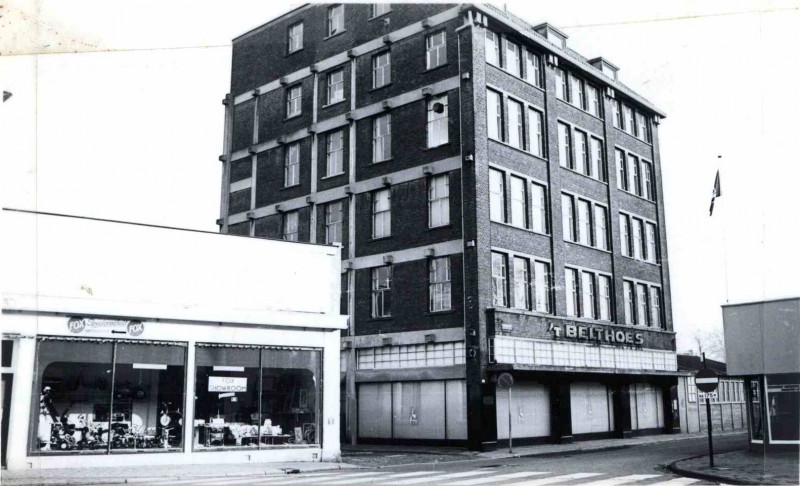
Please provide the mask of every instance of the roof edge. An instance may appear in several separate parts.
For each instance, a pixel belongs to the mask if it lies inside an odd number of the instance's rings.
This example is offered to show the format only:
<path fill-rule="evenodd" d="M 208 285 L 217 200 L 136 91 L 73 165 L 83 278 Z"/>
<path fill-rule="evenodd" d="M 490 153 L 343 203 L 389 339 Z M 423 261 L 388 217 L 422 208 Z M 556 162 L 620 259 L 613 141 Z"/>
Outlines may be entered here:
<path fill-rule="evenodd" d="M 747 301 L 732 303 L 721 304 L 722 308 L 762 304 L 778 302 L 787 301 L 800 301 L 800 296 L 792 296 L 788 297 L 782 297 L 770 299 L 753 301 Z"/>
<path fill-rule="evenodd" d="M 305 9 L 313 5 L 312 3 L 305 3 L 282 14 L 265 23 L 259 25 L 243 33 L 238 36 L 233 38 L 231 42 L 237 42 L 258 32 L 285 18 L 293 15 L 304 9 Z"/>

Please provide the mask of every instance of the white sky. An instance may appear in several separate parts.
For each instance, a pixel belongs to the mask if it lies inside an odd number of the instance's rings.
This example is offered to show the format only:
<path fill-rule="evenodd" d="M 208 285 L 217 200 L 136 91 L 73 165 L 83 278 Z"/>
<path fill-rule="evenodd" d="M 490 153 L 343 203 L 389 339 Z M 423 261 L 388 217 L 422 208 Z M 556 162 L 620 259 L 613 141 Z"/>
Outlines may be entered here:
<path fill-rule="evenodd" d="M 215 231 L 219 209 L 224 95 L 230 86 L 230 39 L 300 4 L 247 0 L 224 2 L 178 0 L 168 1 L 109 2 L 101 0 L 13 0 L 0 6 L 0 85 L 14 96 L 0 107 L 0 155 L 3 206 L 117 219 Z M 568 45 L 589 58 L 602 55 L 621 67 L 620 79 L 668 113 L 660 128 L 674 317 L 679 350 L 688 349 L 695 329 L 708 330 L 721 326 L 721 303 L 800 295 L 800 256 L 798 204 L 794 195 L 800 175 L 800 158 L 793 149 L 800 134 L 800 0 L 611 1 L 607 0 L 508 1 L 508 9 L 531 23 L 550 22 L 570 35 Z M 716 167 L 721 169 L 722 192 L 712 219 L 707 214 Z"/>

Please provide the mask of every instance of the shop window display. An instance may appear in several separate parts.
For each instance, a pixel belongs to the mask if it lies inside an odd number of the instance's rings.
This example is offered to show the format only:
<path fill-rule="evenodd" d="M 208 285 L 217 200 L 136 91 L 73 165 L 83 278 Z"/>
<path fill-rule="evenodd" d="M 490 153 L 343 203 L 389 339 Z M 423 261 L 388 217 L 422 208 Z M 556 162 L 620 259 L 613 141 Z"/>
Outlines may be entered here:
<path fill-rule="evenodd" d="M 767 375 L 766 380 L 766 387 L 767 407 L 770 429 L 770 441 L 777 443 L 797 443 L 800 438 L 800 424 L 798 420 L 800 405 L 800 385 L 797 375 Z"/>
<path fill-rule="evenodd" d="M 321 356 L 317 350 L 283 349 L 252 346 L 221 346 L 208 344 L 198 346 L 196 354 L 197 369 L 194 432 L 194 449 L 260 448 L 275 445 L 302 444 L 319 444 L 318 421 L 320 414 L 320 390 Z"/>
<path fill-rule="evenodd" d="M 115 340 L 41 337 L 37 345 L 37 362 L 35 391 L 39 396 L 34 398 L 30 450 L 37 453 L 94 453 L 179 450 L 182 445 L 182 423 L 181 410 L 183 402 L 185 348 L 177 343 L 131 343 Z"/>

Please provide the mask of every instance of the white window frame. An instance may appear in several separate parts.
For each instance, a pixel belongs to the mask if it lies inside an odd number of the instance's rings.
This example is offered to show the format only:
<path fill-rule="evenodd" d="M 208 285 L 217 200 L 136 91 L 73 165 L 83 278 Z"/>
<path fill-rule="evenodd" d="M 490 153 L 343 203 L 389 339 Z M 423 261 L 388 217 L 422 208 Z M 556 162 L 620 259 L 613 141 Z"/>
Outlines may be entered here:
<path fill-rule="evenodd" d="M 526 70 L 526 80 L 530 83 L 539 88 L 542 88 L 542 79 L 541 56 L 529 50 L 525 50 Z"/>
<path fill-rule="evenodd" d="M 508 255 L 497 252 L 492 252 L 492 271 L 493 293 L 493 305 L 496 307 L 508 307 L 509 303 L 508 294 Z"/>
<path fill-rule="evenodd" d="M 300 158 L 300 148 L 299 141 L 286 146 L 286 150 L 284 158 L 284 187 L 292 187 L 300 184 L 300 166 L 299 162 Z"/>
<path fill-rule="evenodd" d="M 283 240 L 297 242 L 299 237 L 299 211 L 290 211 L 283 214 L 282 223 L 282 236 Z"/>
<path fill-rule="evenodd" d="M 430 70 L 445 65 L 447 62 L 447 33 L 445 29 L 443 29 L 427 36 L 426 37 L 426 69 Z"/>
<path fill-rule="evenodd" d="M 391 236 L 391 188 L 377 190 L 372 194 L 373 198 L 372 205 L 372 238 L 374 239 L 387 237 Z"/>
<path fill-rule="evenodd" d="M 534 181 L 531 185 L 531 207 L 532 211 L 531 222 L 531 229 L 536 232 L 548 235 L 549 229 L 547 207 L 547 187 Z"/>
<path fill-rule="evenodd" d="M 506 208 L 505 179 L 506 175 L 501 171 L 490 167 L 489 172 L 489 185 L 490 207 L 490 220 L 498 222 L 506 223 L 507 212 Z"/>
<path fill-rule="evenodd" d="M 429 228 L 445 226 L 450 224 L 449 191 L 449 174 L 445 173 L 431 177 L 429 181 L 428 194 L 428 202 Z"/>
<path fill-rule="evenodd" d="M 345 100 L 344 91 L 344 69 L 340 68 L 327 74 L 327 104 L 331 105 Z M 335 76 L 337 75 L 341 76 L 339 80 L 335 82 Z"/>
<path fill-rule="evenodd" d="M 580 275 L 577 269 L 569 267 L 565 267 L 565 282 L 566 304 L 566 313 L 567 317 L 580 317 L 580 286 L 579 281 Z"/>
<path fill-rule="evenodd" d="M 530 268 L 530 262 L 528 258 L 517 256 L 513 256 L 513 288 L 514 290 L 513 307 L 517 309 L 530 310 L 531 306 L 531 291 Z"/>
<path fill-rule="evenodd" d="M 288 34 L 288 53 L 296 52 L 303 49 L 304 35 L 304 22 L 298 22 L 289 26 L 287 30 Z M 295 30 L 299 28 L 299 31 Z"/>
<path fill-rule="evenodd" d="M 521 77 L 521 49 L 520 45 L 510 41 L 506 37 L 505 42 L 505 70 L 509 73 L 517 77 Z"/>
<path fill-rule="evenodd" d="M 436 312 L 451 310 L 452 305 L 451 296 L 451 262 L 449 256 L 430 259 L 429 270 L 429 312 Z"/>
<path fill-rule="evenodd" d="M 576 213 L 576 204 L 575 197 L 570 194 L 562 193 L 561 196 L 562 227 L 564 240 L 570 242 L 577 242 Z"/>
<path fill-rule="evenodd" d="M 384 87 L 391 83 L 391 51 L 387 50 L 376 54 L 372 58 L 372 75 L 373 81 L 372 85 L 373 89 Z"/>
<path fill-rule="evenodd" d="M 376 18 L 386 14 L 392 11 L 390 3 L 372 3 L 372 18 Z"/>
<path fill-rule="evenodd" d="M 427 111 L 427 148 L 433 148 L 449 143 L 449 120 L 448 93 L 432 97 L 428 102 Z M 442 113 L 435 113 L 435 106 L 438 104 L 443 104 L 443 109 Z"/>
<path fill-rule="evenodd" d="M 573 152 L 573 140 L 570 126 L 562 122 L 558 122 L 558 134 L 559 160 L 560 166 L 563 167 L 574 170 L 575 164 Z"/>
<path fill-rule="evenodd" d="M 344 4 L 337 4 L 329 7 L 327 15 L 327 38 L 345 31 L 344 24 Z"/>
<path fill-rule="evenodd" d="M 486 62 L 497 67 L 501 67 L 502 62 L 500 45 L 501 41 L 500 35 L 487 29 L 485 32 L 485 56 Z"/>
<path fill-rule="evenodd" d="M 591 174 L 592 177 L 603 182 L 607 182 L 604 146 L 603 141 L 597 137 L 591 136 L 589 143 Z"/>
<path fill-rule="evenodd" d="M 288 88 L 286 96 L 286 118 L 290 118 L 296 116 L 302 115 L 302 85 L 297 85 L 292 87 Z"/>
<path fill-rule="evenodd" d="M 373 118 L 373 163 L 382 162 L 391 159 L 391 114 L 387 113 Z"/>
<path fill-rule="evenodd" d="M 330 202 L 325 205 L 325 244 L 342 243 L 343 241 L 343 201 L 335 201 L 334 202 Z M 338 207 L 338 211 L 334 211 L 334 207 Z"/>
<path fill-rule="evenodd" d="M 528 107 L 529 121 L 529 151 L 534 155 L 541 158 L 545 158 L 544 143 L 543 113 L 538 110 Z"/>
<path fill-rule="evenodd" d="M 508 105 L 508 144 L 517 149 L 524 150 L 525 131 L 524 112 L 525 108 L 523 103 L 513 99 L 509 98 L 507 99 Z"/>
<path fill-rule="evenodd" d="M 527 180 L 521 177 L 510 175 L 509 188 L 510 195 L 509 199 L 510 205 L 510 224 L 520 228 L 527 228 L 528 222 Z"/>
<path fill-rule="evenodd" d="M 372 318 L 391 317 L 391 292 L 392 288 L 393 268 L 391 264 L 386 266 L 376 267 L 372 269 L 372 290 L 371 294 L 372 310 Z M 389 303 L 388 310 L 386 305 L 387 297 Z"/>
<path fill-rule="evenodd" d="M 330 177 L 344 173 L 344 130 L 338 130 L 333 132 L 328 133 L 326 143 L 326 176 Z M 338 138 L 338 147 L 335 143 Z"/>
<path fill-rule="evenodd" d="M 503 141 L 503 107 L 502 94 L 491 89 L 487 89 L 487 136 L 492 139 L 500 141 Z"/>

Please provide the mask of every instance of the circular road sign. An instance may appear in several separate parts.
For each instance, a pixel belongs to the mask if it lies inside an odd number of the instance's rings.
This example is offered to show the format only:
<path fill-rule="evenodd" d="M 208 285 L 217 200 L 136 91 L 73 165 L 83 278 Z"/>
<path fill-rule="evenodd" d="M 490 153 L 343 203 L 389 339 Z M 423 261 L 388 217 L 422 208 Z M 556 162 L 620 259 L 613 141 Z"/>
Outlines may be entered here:
<path fill-rule="evenodd" d="M 715 372 L 711 370 L 707 369 L 702 369 L 696 373 L 695 378 L 695 382 L 699 390 L 707 393 L 715 391 L 717 388 L 719 383 L 719 379 Z"/>
<path fill-rule="evenodd" d="M 513 376 L 509 373 L 503 373 L 498 376 L 497 382 L 497 386 L 503 389 L 507 389 L 511 388 L 514 384 L 514 380 Z"/>

